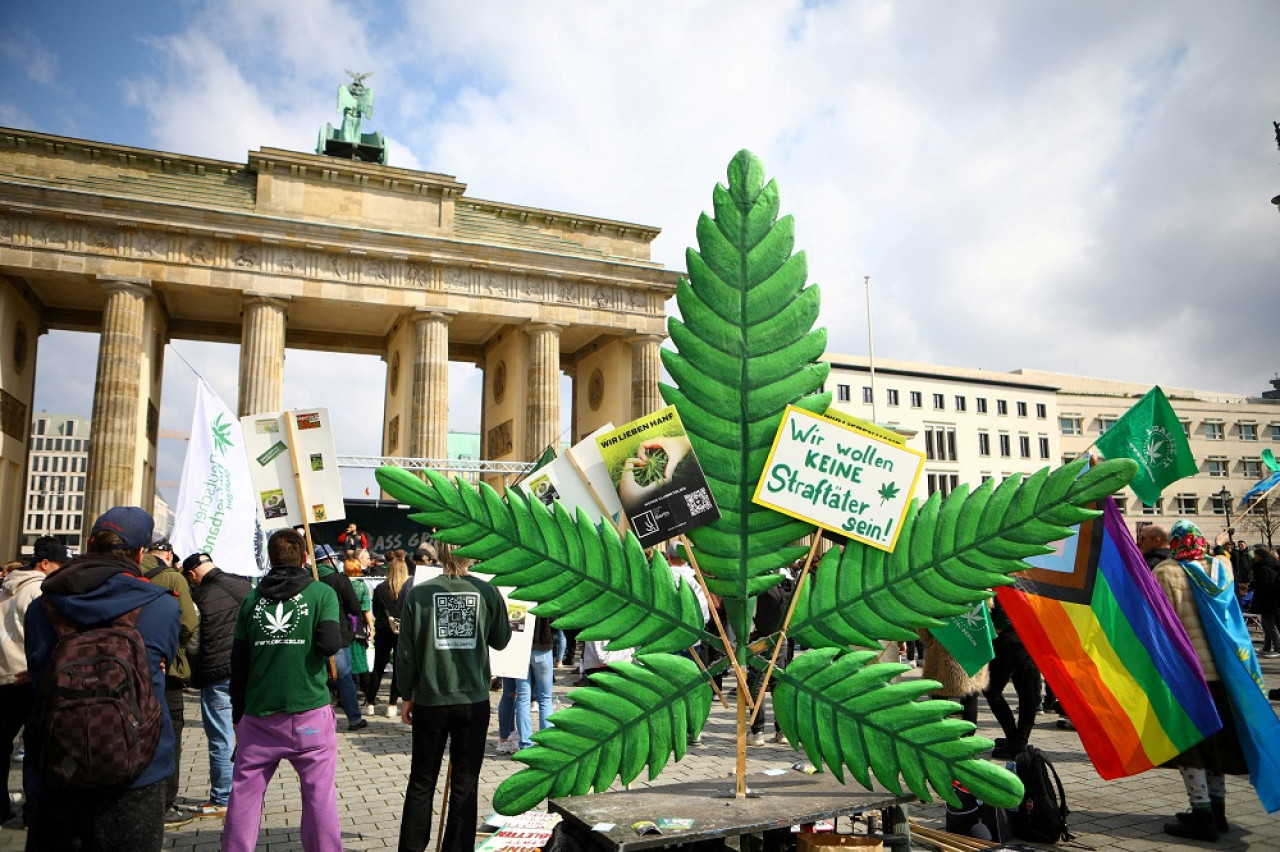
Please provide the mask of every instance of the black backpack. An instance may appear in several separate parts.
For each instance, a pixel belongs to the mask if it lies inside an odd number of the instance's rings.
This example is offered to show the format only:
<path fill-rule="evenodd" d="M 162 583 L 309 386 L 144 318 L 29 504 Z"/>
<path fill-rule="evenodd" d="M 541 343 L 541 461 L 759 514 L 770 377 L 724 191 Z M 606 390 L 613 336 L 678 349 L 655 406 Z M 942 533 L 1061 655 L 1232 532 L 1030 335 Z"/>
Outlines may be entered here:
<path fill-rule="evenodd" d="M 1052 764 L 1039 748 L 1029 745 L 1015 758 L 1014 771 L 1024 786 L 1024 798 L 1012 815 L 1012 825 L 1015 835 L 1024 840 L 1043 843 L 1053 843 L 1074 838 L 1067 828 L 1069 812 L 1062 784 Z"/>
<path fill-rule="evenodd" d="M 111 787 L 133 780 L 152 762 L 161 738 L 164 715 L 152 682 L 150 662 L 137 624 L 141 608 L 136 608 L 108 622 L 87 626 L 78 625 L 56 609 L 46 595 L 41 601 L 59 637 L 36 697 L 31 721 L 40 743 L 38 770 L 54 786 L 72 789 Z"/>

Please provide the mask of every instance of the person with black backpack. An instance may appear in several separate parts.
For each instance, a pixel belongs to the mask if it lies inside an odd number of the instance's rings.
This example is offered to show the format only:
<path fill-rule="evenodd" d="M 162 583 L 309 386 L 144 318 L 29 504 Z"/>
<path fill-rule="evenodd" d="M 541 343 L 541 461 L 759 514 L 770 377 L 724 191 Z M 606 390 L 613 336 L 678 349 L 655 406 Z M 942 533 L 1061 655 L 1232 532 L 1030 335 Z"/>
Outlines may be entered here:
<path fill-rule="evenodd" d="M 171 591 L 146 581 L 139 570 L 143 551 L 152 540 L 153 518 L 139 507 L 114 507 L 92 525 L 86 553 L 68 562 L 43 580 L 40 602 L 27 610 L 26 655 L 36 700 L 25 733 L 24 776 L 33 811 L 29 816 L 28 849 L 126 849 L 136 852 L 159 850 L 163 843 L 165 782 L 173 769 L 174 734 L 165 703 L 165 671 L 177 657 L 180 606 Z"/>

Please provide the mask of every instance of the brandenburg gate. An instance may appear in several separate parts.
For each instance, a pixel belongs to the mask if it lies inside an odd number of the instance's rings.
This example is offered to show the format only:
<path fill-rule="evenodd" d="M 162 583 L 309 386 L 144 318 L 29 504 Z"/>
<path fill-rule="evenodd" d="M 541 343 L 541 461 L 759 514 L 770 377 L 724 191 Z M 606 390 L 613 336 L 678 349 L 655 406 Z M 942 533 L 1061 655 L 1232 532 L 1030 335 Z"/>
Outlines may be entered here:
<path fill-rule="evenodd" d="M 659 407 L 659 346 L 665 334 L 664 303 L 674 291 L 677 275 L 649 259 L 658 228 L 472 198 L 454 176 L 271 148 L 249 153 L 246 163 L 229 162 L 0 128 L 0 506 L 0 554 L 16 554 L 21 522 L 38 337 L 53 328 L 101 334 L 92 407 L 85 513 L 89 521 L 116 503 L 150 507 L 153 497 L 164 347 L 171 338 L 240 343 L 238 408 L 241 415 L 281 409 L 285 347 L 378 355 L 385 361 L 382 454 L 427 459 L 445 459 L 448 424 L 448 361 L 473 362 L 483 370 L 482 452 L 489 460 L 530 460 L 561 435 L 560 373 L 571 376 L 573 440 L 609 421 L 620 424 Z M 316 404 L 340 405 L 325 387 L 315 389 Z"/>

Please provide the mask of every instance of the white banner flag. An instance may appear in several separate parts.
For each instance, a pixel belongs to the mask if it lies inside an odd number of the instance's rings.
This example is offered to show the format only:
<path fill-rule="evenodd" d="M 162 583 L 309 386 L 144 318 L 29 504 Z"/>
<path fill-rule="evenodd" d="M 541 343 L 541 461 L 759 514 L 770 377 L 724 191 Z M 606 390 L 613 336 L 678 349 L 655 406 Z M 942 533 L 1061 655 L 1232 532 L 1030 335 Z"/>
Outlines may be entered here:
<path fill-rule="evenodd" d="M 257 543 L 260 533 L 240 421 L 202 379 L 198 386 L 190 437 L 179 493 L 173 531 L 170 539 L 175 551 L 183 557 L 202 552 L 210 555 L 216 565 L 225 572 L 250 576 L 261 575 Z"/>

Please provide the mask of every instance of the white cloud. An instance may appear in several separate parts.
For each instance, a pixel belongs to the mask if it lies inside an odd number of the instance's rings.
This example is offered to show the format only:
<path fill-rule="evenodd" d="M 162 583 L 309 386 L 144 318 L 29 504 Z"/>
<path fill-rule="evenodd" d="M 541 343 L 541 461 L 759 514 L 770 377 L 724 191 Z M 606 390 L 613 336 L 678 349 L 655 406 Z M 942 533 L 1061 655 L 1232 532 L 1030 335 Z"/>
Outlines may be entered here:
<path fill-rule="evenodd" d="M 644 4 L 406 2 L 403 10 L 335 2 L 234 2 L 193 6 L 179 31 L 149 34 L 141 65 L 123 70 L 148 118 L 147 135 L 131 143 L 237 160 L 261 146 L 310 149 L 319 126 L 330 120 L 343 68 L 372 72 L 378 111 L 366 127 L 387 135 L 393 165 L 456 174 L 474 196 L 660 225 L 654 258 L 680 269 L 698 217 L 736 149 L 753 149 L 782 187 L 783 211 L 796 217 L 797 247 L 808 253 L 812 280 L 821 284 L 831 351 L 865 352 L 864 274 L 872 276 L 878 356 L 999 369 L 1023 367 L 1257 393 L 1275 368 L 1274 326 L 1280 303 L 1273 272 L 1280 264 L 1279 220 L 1269 200 L 1280 188 L 1272 129 L 1280 87 L 1272 67 L 1280 4 L 1242 0 L 1228 13 L 1193 2 L 1111 4 L 987 2 L 656 2 Z M 290 350 L 287 394 L 295 395 L 334 371 L 382 387 L 381 362 L 319 360 Z M 352 448 L 377 445 L 366 416 Z M 469 407 L 456 396 L 451 418 L 457 428 Z"/>

